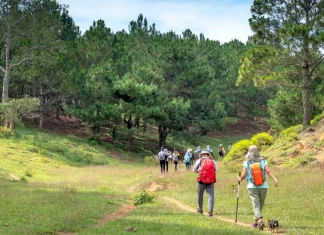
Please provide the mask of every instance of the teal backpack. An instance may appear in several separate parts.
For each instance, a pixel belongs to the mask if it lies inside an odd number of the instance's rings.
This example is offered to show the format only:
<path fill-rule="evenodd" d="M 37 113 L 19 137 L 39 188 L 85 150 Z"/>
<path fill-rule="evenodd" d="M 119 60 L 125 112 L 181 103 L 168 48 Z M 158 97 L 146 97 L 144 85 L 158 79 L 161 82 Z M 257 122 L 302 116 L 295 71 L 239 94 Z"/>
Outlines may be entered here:
<path fill-rule="evenodd" d="M 184 157 L 185 162 L 190 162 L 190 154 L 188 153 L 186 153 Z"/>

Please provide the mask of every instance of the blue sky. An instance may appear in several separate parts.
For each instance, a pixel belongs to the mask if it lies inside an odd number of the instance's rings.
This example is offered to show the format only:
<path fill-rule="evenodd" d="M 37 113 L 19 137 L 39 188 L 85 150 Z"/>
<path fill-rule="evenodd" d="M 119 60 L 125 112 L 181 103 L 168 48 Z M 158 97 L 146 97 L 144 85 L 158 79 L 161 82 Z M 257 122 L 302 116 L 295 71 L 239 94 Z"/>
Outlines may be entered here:
<path fill-rule="evenodd" d="M 80 28 L 82 33 L 88 29 L 92 25 L 93 21 L 101 19 L 105 21 L 106 26 L 110 28 L 115 32 L 123 29 L 128 30 L 128 25 L 131 20 L 136 20 L 141 12 L 147 19 L 149 24 L 156 23 L 156 29 L 162 32 L 174 31 L 180 35 L 184 30 L 189 28 L 192 32 L 198 35 L 202 32 L 207 39 L 218 40 L 222 43 L 235 39 L 245 42 L 252 33 L 247 20 L 251 17 L 250 10 L 253 0 L 156 0 L 84 0 L 58 0 L 62 4 L 69 5 L 69 11 L 75 22 Z"/>

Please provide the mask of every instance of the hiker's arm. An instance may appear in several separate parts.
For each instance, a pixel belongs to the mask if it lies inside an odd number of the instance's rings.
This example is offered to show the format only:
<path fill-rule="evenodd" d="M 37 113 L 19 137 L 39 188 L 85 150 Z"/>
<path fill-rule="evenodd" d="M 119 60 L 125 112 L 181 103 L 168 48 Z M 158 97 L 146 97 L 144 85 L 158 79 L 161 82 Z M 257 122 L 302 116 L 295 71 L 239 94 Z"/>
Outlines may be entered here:
<path fill-rule="evenodd" d="M 241 181 L 245 179 L 247 174 L 247 168 L 245 167 L 243 167 L 243 170 L 241 174 L 238 178 L 239 181 Z"/>
<path fill-rule="evenodd" d="M 199 169 L 198 171 L 200 164 L 200 159 L 198 159 L 195 164 L 193 168 L 193 172 L 198 173 L 199 173 Z"/>
<path fill-rule="evenodd" d="M 277 179 L 276 178 L 273 174 L 269 166 L 268 165 L 267 163 L 265 166 L 265 170 L 266 172 L 269 176 L 270 177 L 274 180 L 275 184 L 275 187 L 279 186 L 278 185 Z"/>
<path fill-rule="evenodd" d="M 218 166 L 215 160 L 214 159 L 215 170 L 216 174 L 218 171 Z"/>

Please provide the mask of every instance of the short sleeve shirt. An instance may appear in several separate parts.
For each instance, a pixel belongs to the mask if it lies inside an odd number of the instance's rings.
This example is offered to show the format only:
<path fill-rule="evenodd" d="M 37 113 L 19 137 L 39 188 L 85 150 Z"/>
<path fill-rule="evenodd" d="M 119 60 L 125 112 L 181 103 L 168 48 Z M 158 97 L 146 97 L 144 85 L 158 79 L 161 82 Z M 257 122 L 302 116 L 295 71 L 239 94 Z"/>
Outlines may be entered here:
<path fill-rule="evenodd" d="M 251 174 L 251 170 L 250 170 L 248 161 L 245 161 L 243 164 L 243 166 L 247 168 L 247 173 L 246 177 L 247 183 L 247 188 L 268 188 L 268 184 L 266 180 L 262 185 L 258 186 L 254 185 L 250 180 Z M 268 164 L 266 160 L 262 160 L 260 163 L 261 165 L 261 169 L 265 170 L 265 165 L 267 165 Z"/>

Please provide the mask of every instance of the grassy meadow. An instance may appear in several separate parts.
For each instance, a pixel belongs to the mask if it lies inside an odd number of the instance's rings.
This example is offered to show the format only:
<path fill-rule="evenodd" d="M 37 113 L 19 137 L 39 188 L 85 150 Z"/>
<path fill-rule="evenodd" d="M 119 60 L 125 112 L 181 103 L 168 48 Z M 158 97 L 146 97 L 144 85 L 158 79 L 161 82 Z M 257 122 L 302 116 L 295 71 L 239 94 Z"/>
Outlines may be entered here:
<path fill-rule="evenodd" d="M 143 146 L 137 145 L 135 149 L 129 150 L 112 144 L 92 145 L 85 139 L 48 133 L 39 133 L 32 129 L 21 129 L 15 137 L 0 138 L 0 218 L 0 234 L 8 235 L 23 234 L 129 234 L 128 227 L 133 226 L 140 234 L 262 234 L 262 232 L 218 220 L 216 215 L 212 218 L 188 211 L 165 199 L 174 199 L 191 208 L 196 208 L 196 174 L 185 171 L 185 166 L 181 163 L 178 173 L 174 171 L 172 163 L 169 167 L 169 173 L 161 176 L 158 165 L 147 167 L 142 158 L 150 153 L 141 150 Z M 324 191 L 322 175 L 323 169 L 317 168 L 288 168 L 271 166 L 279 182 L 279 187 L 275 188 L 271 181 L 263 214 L 265 219 L 279 219 L 280 230 L 286 234 L 324 234 L 324 226 L 322 222 L 324 206 L 321 200 Z M 219 171 L 215 188 L 216 197 L 214 211 L 220 216 L 235 221 L 237 173 L 228 173 L 219 160 Z M 106 222 L 102 222 L 123 205 L 130 204 L 135 195 L 143 189 L 156 197 L 153 202 L 140 205 L 121 218 Z M 250 224 L 254 216 L 246 188 L 246 183 L 242 182 L 240 191 L 238 221 Z M 216 153 L 218 142 L 227 143 L 238 139 L 201 139 L 201 143 L 212 145 Z M 179 139 L 172 142 L 176 147 L 181 147 Z M 140 138 L 145 143 L 145 134 Z M 207 196 L 203 206 L 207 207 Z M 151 140 L 150 133 L 146 133 Z"/>

